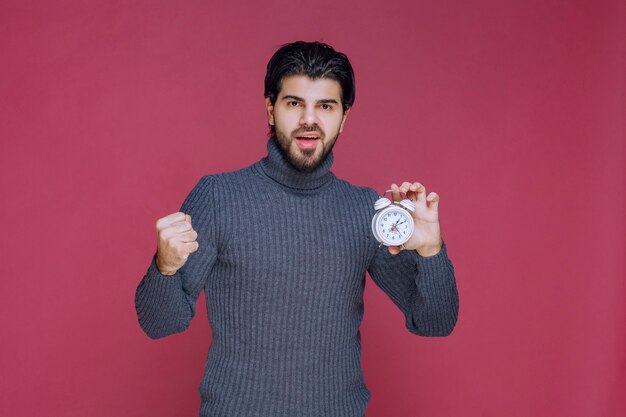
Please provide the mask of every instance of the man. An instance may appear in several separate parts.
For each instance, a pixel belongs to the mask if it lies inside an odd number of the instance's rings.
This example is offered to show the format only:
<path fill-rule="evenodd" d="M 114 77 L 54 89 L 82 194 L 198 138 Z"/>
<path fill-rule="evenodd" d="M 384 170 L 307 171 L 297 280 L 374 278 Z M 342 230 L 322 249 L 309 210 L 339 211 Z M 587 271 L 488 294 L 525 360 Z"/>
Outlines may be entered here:
<path fill-rule="evenodd" d="M 361 365 L 361 340 L 359 329 L 363 314 L 363 294 L 366 271 L 404 314 L 408 331 L 422 336 L 446 336 L 454 329 L 458 312 L 458 297 L 453 268 L 441 239 L 437 210 L 439 197 L 418 183 L 391 184 L 395 200 L 403 192 L 416 203 L 415 232 L 403 247 L 381 247 L 372 234 L 371 223 L 378 194 L 371 188 L 354 186 L 332 174 L 333 148 L 354 102 L 354 75 L 347 57 L 325 44 L 298 42 L 282 46 L 268 62 L 265 84 L 266 109 L 271 132 L 267 145 L 268 155 L 256 163 L 236 171 L 203 176 L 184 201 L 180 211 L 157 220 L 158 248 L 136 292 L 136 308 L 141 327 L 153 339 L 185 330 L 194 315 L 197 297 L 204 289 L 212 337 L 204 375 L 200 385 L 201 416 L 363 417 L 371 394 L 365 385 Z"/>

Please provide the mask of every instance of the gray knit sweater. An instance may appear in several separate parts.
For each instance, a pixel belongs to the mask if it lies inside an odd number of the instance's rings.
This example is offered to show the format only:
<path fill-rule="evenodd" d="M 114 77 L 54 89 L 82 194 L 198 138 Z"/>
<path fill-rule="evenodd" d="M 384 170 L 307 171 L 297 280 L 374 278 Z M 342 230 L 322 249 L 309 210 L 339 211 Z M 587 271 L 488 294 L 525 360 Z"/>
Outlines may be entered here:
<path fill-rule="evenodd" d="M 139 323 L 148 336 L 155 339 L 186 330 L 193 316 L 200 291 L 204 290 L 212 336 L 203 379 L 200 384 L 201 404 L 200 417 L 363 417 L 371 395 L 364 381 L 361 364 L 361 338 L 359 328 L 364 312 L 363 297 L 366 271 L 404 314 L 408 331 L 421 336 L 446 336 L 454 329 L 458 313 L 458 297 L 453 268 L 444 246 L 436 256 L 424 257 L 409 249 L 393 256 L 375 240 L 370 227 L 378 194 L 371 188 L 354 186 L 336 177 L 330 170 L 333 160 L 332 151 L 318 168 L 308 173 L 299 172 L 289 164 L 274 141 L 267 141 L 268 156 L 241 170 L 203 176 L 184 201 L 180 210 L 191 215 L 199 246 L 181 269 L 171 276 L 162 276 L 155 265 L 156 253 L 136 290 L 135 299 Z"/>

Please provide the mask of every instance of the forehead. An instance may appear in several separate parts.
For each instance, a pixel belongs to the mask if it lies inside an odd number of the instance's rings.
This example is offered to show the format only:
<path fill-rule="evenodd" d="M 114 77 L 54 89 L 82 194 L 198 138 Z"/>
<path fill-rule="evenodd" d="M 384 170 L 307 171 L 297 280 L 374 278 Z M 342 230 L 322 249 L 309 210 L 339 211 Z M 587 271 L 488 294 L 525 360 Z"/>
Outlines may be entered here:
<path fill-rule="evenodd" d="M 328 78 L 324 78 L 312 79 L 303 75 L 295 75 L 286 77 L 281 80 L 281 89 L 278 96 L 280 98 L 288 95 L 300 97 L 309 100 L 330 99 L 334 99 L 340 102 L 341 98 L 341 87 L 338 81 Z"/>

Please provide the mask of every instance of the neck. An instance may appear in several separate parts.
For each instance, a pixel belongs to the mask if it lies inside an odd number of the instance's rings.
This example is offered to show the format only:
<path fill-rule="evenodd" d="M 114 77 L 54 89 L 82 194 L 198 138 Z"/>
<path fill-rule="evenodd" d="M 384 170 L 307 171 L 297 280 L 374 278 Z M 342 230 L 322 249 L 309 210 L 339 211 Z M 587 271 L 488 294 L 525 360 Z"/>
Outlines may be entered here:
<path fill-rule="evenodd" d="M 260 166 L 266 175 L 278 183 L 288 188 L 304 190 L 312 190 L 317 189 L 329 183 L 335 178 L 334 174 L 330 171 L 334 159 L 332 151 L 328 153 L 323 161 L 315 168 L 309 171 L 302 171 L 293 166 L 288 160 L 273 136 L 267 142 L 268 155 L 260 161 Z"/>

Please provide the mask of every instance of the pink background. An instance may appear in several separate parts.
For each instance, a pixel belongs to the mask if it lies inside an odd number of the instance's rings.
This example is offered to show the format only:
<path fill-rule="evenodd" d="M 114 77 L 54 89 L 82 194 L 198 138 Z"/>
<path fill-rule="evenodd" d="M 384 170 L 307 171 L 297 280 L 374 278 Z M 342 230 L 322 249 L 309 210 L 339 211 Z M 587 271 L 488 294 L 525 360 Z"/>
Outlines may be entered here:
<path fill-rule="evenodd" d="M 155 219 L 175 211 L 201 175 L 237 169 L 264 157 L 266 125 L 263 102 L 263 78 L 267 60 L 281 44 L 298 39 L 326 41 L 347 54 L 356 68 L 357 101 L 335 150 L 334 172 L 341 178 L 382 191 L 392 182 L 419 181 L 440 194 L 442 231 L 456 269 L 461 302 L 459 323 L 448 338 L 419 338 L 407 332 L 400 312 L 368 277 L 362 337 L 365 380 L 373 394 L 367 417 L 465 416 L 472 417 L 613 417 L 626 415 L 626 335 L 624 299 L 625 13 L 623 1 L 416 1 L 218 2 L 4 1 L 0 4 L 0 113 L 1 269 L 0 416 L 197 416 L 198 387 L 210 338 L 203 299 L 189 331 L 154 342 L 141 332 L 134 311 L 134 292 L 156 248 Z"/>

